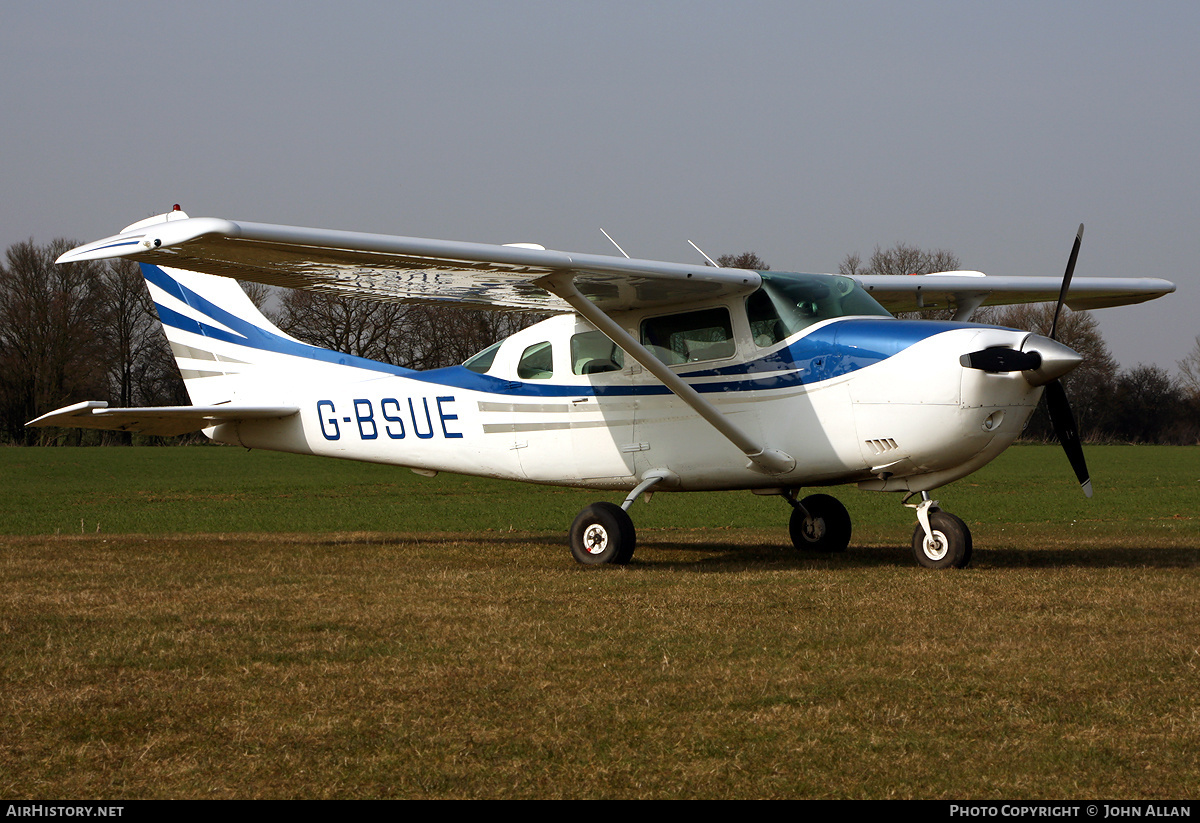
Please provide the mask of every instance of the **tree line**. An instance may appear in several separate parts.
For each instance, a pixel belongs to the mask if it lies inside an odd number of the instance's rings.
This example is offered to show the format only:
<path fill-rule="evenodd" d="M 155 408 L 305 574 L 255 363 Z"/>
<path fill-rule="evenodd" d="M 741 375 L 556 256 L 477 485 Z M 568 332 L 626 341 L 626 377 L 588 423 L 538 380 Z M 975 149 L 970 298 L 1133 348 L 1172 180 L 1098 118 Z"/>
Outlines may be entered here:
<path fill-rule="evenodd" d="M 0 443 L 22 445 L 57 443 L 117 444 L 134 442 L 129 433 L 25 428 L 24 423 L 54 409 L 83 400 L 107 400 L 111 406 L 187 405 L 186 391 L 137 265 L 120 259 L 55 266 L 54 259 L 77 243 L 62 239 L 41 246 L 29 240 L 9 247 L 0 268 Z M 456 365 L 496 341 L 543 317 L 524 313 L 488 312 L 421 304 L 384 303 L 243 283 L 260 309 L 287 334 L 316 345 L 417 370 Z M 1110 354 L 1090 313 L 1063 311 L 1058 338 L 1085 356 L 1084 363 L 1063 380 L 1084 439 L 1105 442 L 1200 443 L 1200 342 L 1180 363 L 1180 377 L 1152 364 L 1121 370 Z M 865 262 L 858 254 L 848 254 L 839 267 L 843 274 L 908 274 L 961 269 L 954 253 L 899 244 L 889 249 L 878 248 Z M 975 320 L 1045 333 L 1054 307 L 1044 304 L 980 310 Z M 718 257 L 719 265 L 765 270 L 770 267 L 753 252 Z M 1029 439 L 1053 439 L 1049 423 L 1039 410 L 1025 431 Z"/>
<path fill-rule="evenodd" d="M 0 269 L 0 443 L 31 444 L 46 442 L 47 431 L 24 428 L 24 423 L 55 408 L 84 400 L 106 400 L 113 406 L 148 405 L 175 405 L 187 402 L 187 396 L 137 266 L 125 261 L 91 262 L 57 266 L 54 259 L 77 244 L 60 239 L 43 246 L 27 241 L 10 246 Z M 103 442 L 131 442 L 128 433 L 109 433 Z M 72 442 L 84 442 L 84 433 L 77 432 Z"/>

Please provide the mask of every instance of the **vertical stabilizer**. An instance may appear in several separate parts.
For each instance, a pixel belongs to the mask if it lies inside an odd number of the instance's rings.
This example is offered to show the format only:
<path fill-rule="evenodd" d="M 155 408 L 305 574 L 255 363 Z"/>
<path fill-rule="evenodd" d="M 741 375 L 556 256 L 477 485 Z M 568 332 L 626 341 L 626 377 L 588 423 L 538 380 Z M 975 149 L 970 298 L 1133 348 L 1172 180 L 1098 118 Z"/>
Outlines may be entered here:
<path fill-rule="evenodd" d="M 197 406 L 231 401 L 250 387 L 244 375 L 260 371 L 260 379 L 287 370 L 284 360 L 295 360 L 280 351 L 291 348 L 298 354 L 310 347 L 285 334 L 266 318 L 233 279 L 142 264 L 141 268 L 190 398 Z"/>

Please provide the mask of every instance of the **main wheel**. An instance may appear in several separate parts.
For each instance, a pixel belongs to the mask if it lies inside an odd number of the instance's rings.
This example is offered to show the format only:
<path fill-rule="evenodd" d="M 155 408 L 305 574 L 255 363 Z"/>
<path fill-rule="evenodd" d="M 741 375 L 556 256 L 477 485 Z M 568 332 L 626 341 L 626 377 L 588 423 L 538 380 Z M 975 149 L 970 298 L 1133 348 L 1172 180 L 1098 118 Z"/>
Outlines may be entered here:
<path fill-rule="evenodd" d="M 844 506 L 834 497 L 822 493 L 803 498 L 801 505 L 808 514 L 804 514 L 800 509 L 793 509 L 789 527 L 791 539 L 796 548 L 826 553 L 845 551 L 850 541 L 852 529 L 850 516 Z"/>
<path fill-rule="evenodd" d="M 956 516 L 940 510 L 930 512 L 929 519 L 933 537 L 928 537 L 919 522 L 914 531 L 912 544 L 915 558 L 919 565 L 930 569 L 964 568 L 969 564 L 972 553 L 972 541 L 970 531 L 964 522 Z"/>
<path fill-rule="evenodd" d="M 573 523 L 569 532 L 571 553 L 578 562 L 585 565 L 624 564 L 629 562 L 635 550 L 636 536 L 632 520 L 620 506 L 607 502 L 599 502 L 590 505 L 581 511 Z"/>

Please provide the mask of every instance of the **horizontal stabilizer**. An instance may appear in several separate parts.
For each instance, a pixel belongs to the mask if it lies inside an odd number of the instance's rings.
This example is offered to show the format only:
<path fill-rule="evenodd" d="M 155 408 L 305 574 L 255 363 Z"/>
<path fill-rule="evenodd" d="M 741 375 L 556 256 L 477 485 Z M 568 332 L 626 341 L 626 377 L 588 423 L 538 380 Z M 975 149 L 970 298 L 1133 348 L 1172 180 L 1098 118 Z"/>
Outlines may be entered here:
<path fill-rule="evenodd" d="M 220 423 L 254 419 L 275 419 L 288 417 L 299 413 L 299 408 L 292 406 L 235 406 L 231 405 L 147 407 L 141 408 L 109 408 L 104 401 L 85 401 L 46 414 L 26 424 L 28 426 L 52 426 L 135 432 L 162 436 L 179 435 L 208 428 Z"/>

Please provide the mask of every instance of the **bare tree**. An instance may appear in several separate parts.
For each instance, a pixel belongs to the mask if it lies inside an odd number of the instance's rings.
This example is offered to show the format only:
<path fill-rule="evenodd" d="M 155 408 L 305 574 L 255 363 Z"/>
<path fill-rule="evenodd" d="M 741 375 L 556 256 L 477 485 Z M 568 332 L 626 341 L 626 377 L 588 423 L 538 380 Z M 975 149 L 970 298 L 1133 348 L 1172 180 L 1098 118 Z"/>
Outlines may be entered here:
<path fill-rule="evenodd" d="M 318 292 L 288 289 L 283 291 L 280 300 L 280 313 L 278 324 L 283 331 L 313 345 L 369 359 L 391 363 L 398 339 L 403 332 L 403 321 L 406 307 L 402 304 L 378 302 Z"/>
<path fill-rule="evenodd" d="M 155 340 L 161 335 L 152 304 L 139 269 L 132 261 L 118 260 L 110 262 L 100 273 L 97 285 L 100 314 L 98 324 L 107 352 L 110 390 L 108 394 L 112 402 L 125 407 L 137 403 L 135 374 L 153 348 Z"/>
<path fill-rule="evenodd" d="M 924 250 L 910 244 L 900 242 L 885 250 L 877 245 L 866 265 L 862 265 L 860 256 L 856 253 L 848 254 L 839 266 L 839 272 L 845 274 L 874 275 L 895 275 L 924 274 L 936 272 L 958 270 L 961 266 L 959 259 L 953 252 L 944 249 Z"/>
<path fill-rule="evenodd" d="M 839 265 L 839 273 L 843 275 L 852 276 L 868 273 L 864 269 L 862 262 L 861 256 L 857 251 L 846 255 Z"/>
<path fill-rule="evenodd" d="M 46 411 L 70 403 L 105 395 L 107 370 L 100 318 L 103 312 L 100 288 L 102 263 L 80 263 L 58 266 L 53 261 L 76 243 L 60 239 L 44 246 L 35 245 L 32 240 L 11 246 L 6 253 L 7 266 L 0 266 L 0 412 L 3 418 L 3 436 L 11 442 L 34 443 L 44 434 L 23 428 L 25 422 Z"/>
<path fill-rule="evenodd" d="M 158 328 L 158 333 L 152 337 L 142 359 L 138 363 L 133 373 L 135 405 L 186 405 L 191 402 L 180 373 L 176 360 L 164 333 Z"/>
<path fill-rule="evenodd" d="M 104 344 L 108 377 L 107 399 L 112 404 L 124 407 L 144 405 L 179 405 L 188 403 L 186 391 L 140 270 L 136 264 L 126 260 L 113 260 L 98 272 L 98 299 L 97 330 Z M 109 442 L 132 443 L 132 434 L 125 432 L 102 433 L 102 439 Z"/>
<path fill-rule="evenodd" d="M 1194 346 L 1187 356 L 1178 363 L 1181 374 L 1181 387 L 1194 399 L 1200 401 L 1200 336 L 1197 336 Z"/>
<path fill-rule="evenodd" d="M 720 267 L 749 269 L 756 271 L 769 271 L 770 267 L 757 253 L 749 251 L 738 254 L 726 254 L 718 257 L 717 262 Z"/>
<path fill-rule="evenodd" d="M 428 369 L 458 364 L 495 342 L 545 317 L 539 314 L 477 310 L 426 304 L 408 304 L 384 302 L 298 290 L 285 290 L 280 299 L 281 310 L 278 323 L 282 330 L 310 344 L 407 368 Z"/>
<path fill-rule="evenodd" d="M 407 345 L 405 356 L 411 368 L 428 369 L 460 364 L 473 355 L 504 338 L 549 316 L 541 313 L 490 311 L 428 305 L 417 305 L 410 307 L 405 338 Z"/>
<path fill-rule="evenodd" d="M 962 267 L 957 255 L 946 249 L 925 250 L 905 242 L 899 242 L 886 250 L 877 245 L 865 266 L 857 252 L 846 255 L 839 265 L 839 273 L 852 276 L 924 274 L 958 270 Z M 902 313 L 897 316 L 949 319 L 955 314 L 954 309 L 939 309 L 912 313 Z"/>
<path fill-rule="evenodd" d="M 1118 375 L 1111 395 L 1108 399 L 1108 429 L 1112 438 L 1125 442 L 1178 444 L 1195 442 L 1198 434 L 1196 422 L 1191 416 L 1192 405 L 1188 403 L 1182 389 L 1166 370 L 1158 366 L 1141 364 Z"/>
<path fill-rule="evenodd" d="M 244 280 L 238 280 L 239 285 L 247 295 L 253 304 L 265 315 L 270 316 L 274 297 L 277 292 L 276 288 L 259 282 Z"/>

